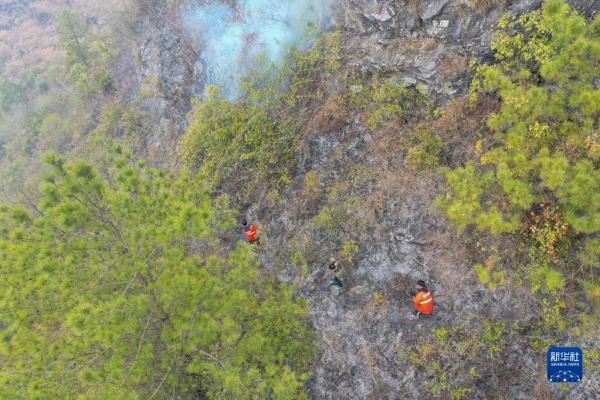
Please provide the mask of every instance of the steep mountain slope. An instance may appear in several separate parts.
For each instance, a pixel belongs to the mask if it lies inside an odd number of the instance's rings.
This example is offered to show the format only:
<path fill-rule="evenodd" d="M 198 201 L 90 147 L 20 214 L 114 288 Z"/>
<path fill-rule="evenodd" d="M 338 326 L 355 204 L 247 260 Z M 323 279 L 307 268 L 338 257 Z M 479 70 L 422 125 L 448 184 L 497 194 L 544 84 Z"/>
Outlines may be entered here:
<path fill-rule="evenodd" d="M 292 179 L 295 183 L 278 202 L 266 201 L 262 194 L 247 214 L 264 224 L 267 240 L 262 257 L 264 264 L 277 272 L 283 281 L 298 284 L 311 304 L 313 322 L 322 348 L 309 389 L 316 399 L 392 399 L 415 398 L 430 390 L 442 398 L 530 398 L 544 396 L 587 399 L 600 392 L 598 373 L 591 372 L 586 382 L 564 395 L 557 387 L 544 383 L 545 359 L 542 352 L 531 350 L 527 326 L 538 319 L 540 310 L 527 300 L 531 295 L 527 288 L 510 285 L 492 291 L 480 282 L 471 265 L 479 261 L 471 256 L 476 243 L 458 236 L 432 204 L 442 182 L 436 174 L 412 172 L 407 159 L 411 131 L 421 126 L 466 143 L 473 132 L 486 132 L 485 119 L 500 106 L 491 100 L 471 106 L 461 99 L 432 120 L 410 110 L 402 125 L 370 131 L 359 115 L 338 115 L 328 109 L 314 115 L 300 147 L 298 170 Z M 469 60 L 485 61 L 491 57 L 490 47 L 496 25 L 505 8 L 493 3 L 452 1 L 390 2 L 347 1 L 340 8 L 338 23 L 344 31 L 343 52 L 346 64 L 367 73 L 398 79 L 408 85 L 416 85 L 439 105 L 467 92 L 470 77 Z M 431 318 L 417 320 L 411 316 L 412 304 L 408 293 L 418 279 L 424 279 L 438 292 L 437 311 Z M 341 291 L 327 284 L 330 275 L 326 266 L 330 256 L 345 260 Z M 435 346 L 449 346 L 464 354 L 446 355 L 437 366 L 427 352 L 445 351 Z M 537 9 L 541 2 L 515 2 L 506 8 L 515 14 Z M 599 5 L 592 1 L 574 3 L 591 18 Z M 454 154 L 446 154 L 449 160 L 461 159 L 461 143 L 454 143 Z M 583 341 L 588 349 L 598 348 L 598 331 L 591 342 Z M 450 334 L 454 344 L 434 339 Z M 501 342 L 499 351 L 488 350 Z"/>
<path fill-rule="evenodd" d="M 65 173 L 58 158 L 51 158 L 66 182 L 64 196 L 46 187 L 43 197 L 54 215 L 36 208 L 37 198 L 22 193 L 34 219 L 16 212 L 17 230 L 0 231 L 7 247 L 23 238 L 22 224 L 38 220 L 53 227 L 66 224 L 75 238 L 90 241 L 99 276 L 113 269 L 113 261 L 102 258 L 107 254 L 132 263 L 117 284 L 127 283 L 125 289 L 100 289 L 108 304 L 128 292 L 131 281 L 156 308 L 135 310 L 115 323 L 128 344 L 119 350 L 118 372 L 112 382 L 119 394 L 171 398 L 163 384 L 185 399 L 251 397 L 259 392 L 276 399 L 304 391 L 314 399 L 411 399 L 425 396 L 442 399 L 532 398 L 593 399 L 600 393 L 599 244 L 598 230 L 578 231 L 565 221 L 556 190 L 571 160 L 584 161 L 580 188 L 565 190 L 596 199 L 594 183 L 598 182 L 600 79 L 597 70 L 600 46 L 576 36 L 582 32 L 598 37 L 600 0 L 569 1 L 594 26 L 568 25 L 565 29 L 586 52 L 558 53 L 563 63 L 569 54 L 589 56 L 592 71 L 547 81 L 540 63 L 550 52 L 550 30 L 540 23 L 542 0 L 332 0 L 332 23 L 318 39 L 311 35 L 276 66 L 258 64 L 239 86 L 244 95 L 232 102 L 209 85 L 201 45 L 185 20 L 191 8 L 216 3 L 202 0 L 187 1 L 131 0 L 114 17 L 110 36 L 118 50 L 110 58 L 110 79 L 93 93 L 81 94 L 76 82 L 59 82 L 55 98 L 40 89 L 39 101 L 23 102 L 3 127 L 14 122 L 26 139 L 10 144 L 10 128 L 3 128 L 1 160 L 10 160 L 15 146 L 27 155 L 15 158 L 16 171 L 48 150 L 98 163 L 98 173 L 86 164 L 69 164 Z M 538 151 L 554 185 L 520 207 L 517 222 L 495 218 L 483 229 L 458 211 L 449 219 L 450 179 L 473 201 L 464 207 L 508 210 L 512 200 L 503 191 L 520 194 L 518 178 L 536 180 L 531 167 L 517 157 L 515 172 L 493 162 L 504 145 L 503 129 L 528 115 L 500 117 L 502 110 L 519 102 L 537 118 L 522 130 L 532 144 L 547 139 L 556 161 Z M 231 250 L 232 277 L 254 293 L 245 269 L 265 279 L 255 301 L 264 300 L 277 311 L 273 321 L 265 311 L 257 336 L 245 337 L 257 309 L 249 307 L 229 332 L 219 309 L 235 314 L 238 298 L 231 299 L 218 276 L 222 262 L 214 261 L 215 287 L 222 288 L 225 309 L 211 303 L 211 327 L 218 332 L 207 345 L 190 307 L 202 308 L 202 301 L 186 297 L 186 272 L 198 273 L 214 254 L 224 260 Z M 578 345 L 586 351 L 585 381 L 569 386 L 548 383 L 545 376 L 545 353 L 551 344 Z M 54 243 L 65 239 L 61 230 L 53 228 L 50 240 L 36 227 L 45 251 L 29 251 L 42 273 L 65 257 Z M 435 314 L 417 320 L 410 294 L 418 280 L 425 280 L 435 292 Z M 75 210 L 81 182 L 95 200 L 100 187 L 112 188 L 109 205 L 84 207 L 73 229 L 69 212 Z M 123 142 L 144 162 L 115 174 L 106 149 Z M 240 236 L 231 207 L 261 228 L 261 245 L 236 247 Z M 555 155 L 551 131 L 559 120 L 562 133 L 580 133 L 568 161 Z M 143 275 L 162 277 L 151 265 L 166 262 L 178 274 L 159 280 L 172 295 L 157 302 Z M 317 355 L 311 366 L 293 340 L 297 333 L 308 350 L 312 336 L 291 331 L 290 325 L 305 333 L 304 297 L 308 302 Z M 276 373 L 252 355 L 266 347 L 262 336 L 284 338 L 285 350 L 268 353 Z M 51 320 L 29 326 L 32 335 L 61 337 L 61 323 Z M 298 292 L 282 290 L 297 314 L 278 308 L 273 276 Z M 525 94 L 545 100 L 543 88 L 570 102 L 563 110 L 551 103 L 527 103 Z M 131 234 L 123 249 L 103 240 L 121 223 Z M 91 394 L 103 377 L 93 372 L 72 375 Z M 329 258 L 342 260 L 341 289 L 330 285 Z M 169 175 L 183 166 L 202 176 L 211 194 L 185 171 L 179 181 Z M 82 308 L 55 312 L 56 321 L 73 310 L 73 328 L 89 308 Z M 218 227 L 211 236 L 189 221 L 208 219 Z M 523 96 L 515 99 L 490 83 L 494 78 Z M 96 50 L 93 21 L 87 21 L 83 35 Z M 141 366 L 155 356 L 161 366 L 147 375 Z M 117 215 L 122 204 L 129 204 L 124 218 L 105 219 L 112 207 Z M 216 209 L 215 214 L 196 210 L 199 197 Z M 18 250 L 0 261 L 21 267 Z M 173 355 L 161 352 L 165 326 Z M 139 181 L 148 182 L 150 204 L 139 192 Z M 98 354 L 110 371 L 111 347 Z M 12 14 L 24 2 L 10 2 L 0 10 Z M 238 10 L 245 2 L 227 0 L 218 5 Z M 550 0 L 553 16 L 561 10 L 573 20 L 558 1 Z M 198 328 L 195 346 L 184 346 L 193 328 Z M 24 178 L 12 176 L 11 187 L 23 190 Z M 576 208 L 589 211 L 590 226 L 598 215 L 593 206 Z M 158 239 L 162 250 L 155 254 L 157 224 L 165 229 Z M 244 355 L 220 358 L 229 346 Z M 88 244 L 73 247 L 84 261 Z M 493 186 L 494 171 L 509 184 Z M 89 337 L 73 331 L 85 350 Z M 24 291 L 23 297 L 37 308 L 36 297 Z M 167 313 L 177 295 L 183 306 Z M 193 268 L 177 270 L 188 257 Z M 145 162 L 168 172 L 145 170 Z M 194 296 L 204 295 L 200 278 Z M 541 248 L 540 265 L 530 262 Z M 129 335 L 123 321 L 127 321 L 136 335 Z M 291 384 L 276 384 L 280 374 Z M 173 215 L 163 212 L 165 198 Z M 578 76 L 592 77 L 580 86 Z M 460 175 L 463 167 L 478 171 Z M 132 160 L 115 164 L 119 170 Z M 513 24 L 505 11 L 517 16 Z M 8 325 L 0 318 L 0 331 Z"/>
<path fill-rule="evenodd" d="M 541 315 L 527 285 L 509 284 L 493 289 L 482 282 L 473 268 L 486 248 L 508 249 L 518 243 L 510 238 L 480 244 L 474 236 L 459 235 L 433 204 L 445 184 L 441 174 L 415 168 L 410 154 L 422 139 L 415 139 L 415 132 L 430 130 L 450 143 L 441 156 L 445 165 L 456 166 L 476 157 L 472 144 L 489 133 L 485 120 L 502 106 L 496 99 L 482 98 L 474 104 L 465 99 L 473 73 L 472 59 L 480 63 L 493 62 L 491 46 L 499 18 L 507 11 L 519 15 L 539 8 L 542 1 L 353 1 L 335 3 L 335 29 L 342 33 L 339 49 L 341 68 L 311 87 L 319 93 L 294 111 L 304 123 L 293 143 L 297 153 L 290 186 L 280 192 L 275 182 L 265 179 L 249 187 L 235 176 L 217 186 L 263 228 L 263 245 L 258 251 L 266 269 L 277 274 L 283 282 L 297 285 L 309 302 L 321 350 L 308 391 L 318 399 L 397 399 L 418 397 L 420 393 L 431 393 L 441 398 L 529 398 L 533 397 L 590 398 L 600 391 L 597 371 L 567 394 L 554 385 L 545 383 L 544 344 L 533 350 Z M 372 122 L 373 110 L 349 107 L 344 87 L 357 96 L 376 96 L 377 89 L 368 89 L 368 80 L 396 82 L 428 99 L 408 107 L 388 124 Z M 438 294 L 436 313 L 430 318 L 414 320 L 409 293 L 418 279 L 425 279 Z M 340 291 L 328 285 L 329 276 L 326 266 L 330 257 L 341 258 L 346 265 L 341 275 L 344 286 Z M 570 3 L 588 18 L 592 18 L 600 7 L 596 1 L 577 1 Z M 598 332 L 589 332 L 592 339 L 577 338 L 586 349 L 598 348 Z M 245 167 L 260 177 L 264 166 L 250 163 Z M 573 339 L 567 335 L 559 339 L 568 342 Z M 378 101 L 388 102 L 384 94 Z"/>

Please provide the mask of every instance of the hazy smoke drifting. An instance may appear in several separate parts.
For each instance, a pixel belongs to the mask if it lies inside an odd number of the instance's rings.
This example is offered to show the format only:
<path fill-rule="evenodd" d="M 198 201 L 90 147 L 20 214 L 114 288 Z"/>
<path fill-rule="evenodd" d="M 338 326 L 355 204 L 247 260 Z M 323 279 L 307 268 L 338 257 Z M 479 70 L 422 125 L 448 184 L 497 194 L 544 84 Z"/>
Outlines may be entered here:
<path fill-rule="evenodd" d="M 221 86 L 226 97 L 233 99 L 239 95 L 240 78 L 251 68 L 257 56 L 262 55 L 277 65 L 281 65 L 291 45 L 300 46 L 307 43 L 306 33 L 314 26 L 325 28 L 329 23 L 328 0 L 216 0 L 203 5 L 196 4 L 187 7 L 184 16 L 186 28 L 197 39 L 202 50 L 200 58 L 206 69 L 208 83 Z"/>

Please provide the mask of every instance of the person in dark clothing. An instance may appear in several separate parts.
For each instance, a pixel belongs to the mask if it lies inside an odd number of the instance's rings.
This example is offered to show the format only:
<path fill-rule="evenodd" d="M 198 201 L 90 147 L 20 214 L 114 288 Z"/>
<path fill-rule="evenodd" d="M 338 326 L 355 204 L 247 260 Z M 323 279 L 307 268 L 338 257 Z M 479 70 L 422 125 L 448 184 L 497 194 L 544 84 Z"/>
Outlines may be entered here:
<path fill-rule="evenodd" d="M 341 270 L 342 266 L 341 262 L 337 261 L 336 259 L 332 257 L 330 260 L 329 269 L 330 271 L 334 273 L 334 274 L 339 272 Z"/>
<path fill-rule="evenodd" d="M 329 284 L 333 286 L 335 286 L 340 289 L 344 286 L 343 285 L 341 281 L 338 277 L 334 276 L 334 277 L 330 279 Z"/>
<path fill-rule="evenodd" d="M 330 263 L 328 267 L 333 276 L 329 281 L 329 285 L 331 285 L 341 289 L 343 285 L 341 281 L 337 276 L 336 274 L 341 270 L 342 266 L 342 264 L 334 258 L 333 257 L 330 259 Z"/>

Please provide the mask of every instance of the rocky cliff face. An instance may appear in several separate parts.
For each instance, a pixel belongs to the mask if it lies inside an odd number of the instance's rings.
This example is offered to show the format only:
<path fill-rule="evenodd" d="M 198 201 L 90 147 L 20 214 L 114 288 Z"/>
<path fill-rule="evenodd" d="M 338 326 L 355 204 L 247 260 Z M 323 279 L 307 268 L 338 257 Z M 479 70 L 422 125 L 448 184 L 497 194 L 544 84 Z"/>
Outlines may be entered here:
<path fill-rule="evenodd" d="M 345 1 L 342 18 L 346 30 L 351 33 L 352 38 L 348 43 L 348 49 L 359 49 L 355 52 L 352 62 L 364 69 L 377 71 L 398 76 L 408 84 L 425 84 L 430 91 L 446 98 L 465 92 L 468 84 L 467 77 L 469 61 L 473 58 L 481 58 L 489 55 L 489 45 L 492 39 L 496 22 L 503 12 L 502 8 L 496 8 L 486 11 L 478 11 L 469 7 L 467 2 L 459 1 L 440 0 L 436 1 L 398 1 L 376 2 Z"/>
<path fill-rule="evenodd" d="M 139 50 L 136 57 L 138 89 L 136 102 L 152 120 L 152 137 L 146 138 L 149 157 L 160 163 L 176 160 L 178 140 L 187 127 L 187 114 L 191 109 L 191 99 L 200 93 L 203 87 L 203 72 L 198 60 L 197 50 L 193 41 L 185 34 L 178 4 L 159 1 L 147 1 L 139 3 L 135 10 L 137 14 L 136 21 L 132 29 Z"/>
<path fill-rule="evenodd" d="M 539 8 L 542 0 L 509 1 L 505 0 L 486 1 L 478 0 L 441 0 L 419 1 L 382 0 L 378 1 L 342 0 L 337 19 L 342 29 L 349 33 L 351 38 L 346 44 L 346 48 L 352 59 L 352 63 L 365 70 L 397 76 L 408 84 L 422 84 L 435 96 L 445 99 L 465 93 L 468 88 L 468 68 L 470 60 L 484 61 L 491 57 L 490 46 L 498 20 L 505 11 L 519 14 Z M 570 2 L 577 10 L 588 17 L 594 16 L 600 6 L 600 2 L 592 0 L 577 0 Z"/>
<path fill-rule="evenodd" d="M 318 133 L 306 142 L 301 156 L 303 171 L 318 174 L 324 193 L 350 179 L 358 167 L 370 177 L 365 181 L 352 184 L 350 198 L 358 199 L 359 203 L 352 207 L 345 207 L 347 222 L 340 230 L 328 235 L 310 225 L 303 204 L 307 196 L 302 185 L 289 193 L 282 208 L 254 210 L 266 223 L 267 229 L 263 260 L 265 266 L 277 272 L 283 281 L 298 284 L 311 306 L 313 323 L 322 349 L 316 364 L 316 373 L 310 384 L 310 392 L 315 399 L 406 399 L 419 397 L 423 387 L 423 377 L 407 359 L 407 350 L 421 339 L 430 337 L 434 328 L 461 325 L 477 327 L 491 316 L 512 319 L 518 313 L 529 314 L 516 299 L 525 293 L 491 292 L 480 285 L 472 270 L 464 244 L 455 238 L 452 231 L 432 207 L 435 188 L 439 183 L 433 178 L 422 176 L 417 178 L 406 171 L 401 153 L 393 159 L 385 160 L 377 157 L 375 140 L 366 129 L 354 123 L 339 130 Z M 520 358 L 520 343 L 514 343 L 515 356 L 506 361 L 506 371 L 523 378 L 522 386 L 507 387 L 506 398 L 519 398 L 531 392 L 543 365 L 531 356 Z M 418 279 L 425 279 L 441 296 L 436 299 L 436 314 L 418 320 L 411 314 L 413 307 L 409 293 Z M 339 258 L 347 233 L 360 244 L 360 250 L 351 263 L 346 263 L 341 275 L 344 286 L 341 290 L 326 284 L 330 277 L 326 266 L 331 255 Z M 287 266 L 284 262 L 297 247 L 306 255 L 307 272 L 302 273 L 299 264 Z M 476 388 L 472 398 L 486 398 L 491 394 L 490 387 L 501 387 L 496 382 L 495 386 Z M 310 206 L 317 212 L 323 207 L 322 203 Z"/>
<path fill-rule="evenodd" d="M 445 228 L 439 218 L 430 213 L 431 192 L 426 186 L 436 183 L 426 180 L 418 181 L 400 172 L 401 157 L 389 162 L 380 159 L 373 152 L 371 134 L 356 123 L 337 131 L 320 133 L 306 143 L 302 157 L 302 166 L 308 172 L 319 174 L 324 191 L 344 181 L 350 168 L 359 165 L 367 171 L 371 179 L 353 187 L 353 197 L 371 205 L 346 209 L 348 221 L 356 221 L 357 214 L 365 214 L 359 220 L 365 224 L 355 225 L 351 222 L 341 229 L 355 232 L 352 237 L 361 244 L 361 250 L 352 263 L 346 263 L 341 278 L 345 287 L 338 289 L 327 285 L 329 276 L 326 265 L 330 256 L 339 257 L 342 244 L 336 232 L 330 236 L 306 227 L 307 218 L 297 200 L 305 197 L 300 189 L 289 194 L 288 203 L 268 221 L 269 232 L 264 261 L 267 266 L 281 265 L 281 251 L 294 243 L 307 255 L 308 273 L 304 276 L 297 273 L 298 265 L 284 266 L 279 272 L 281 279 L 300 285 L 311 306 L 312 318 L 322 349 L 316 367 L 316 374 L 310 385 L 311 394 L 317 399 L 393 399 L 414 398 L 418 396 L 419 384 L 412 369 L 403 367 L 399 354 L 409 344 L 415 344 L 419 335 L 429 335 L 432 327 L 442 326 L 450 320 L 463 317 L 458 306 L 462 300 L 474 305 L 473 298 L 483 291 L 469 277 L 467 266 L 445 253 L 444 249 L 435 246 L 435 241 L 445 241 Z M 433 318 L 417 320 L 411 316 L 412 306 L 408 292 L 418 279 L 424 279 L 441 291 L 449 291 Z M 450 289 L 472 285 L 472 294 L 466 299 Z M 374 210 L 368 193 L 384 193 L 378 209 Z M 270 214 L 271 210 L 261 210 L 258 214 Z"/>
<path fill-rule="evenodd" d="M 528 293 L 513 289 L 491 291 L 482 286 L 473 272 L 467 249 L 433 207 L 434 190 L 440 183 L 434 177 L 410 174 L 405 165 L 405 151 L 382 150 L 380 140 L 356 120 L 337 129 L 311 132 L 303 143 L 295 188 L 287 192 L 283 206 L 259 205 L 248 213 L 265 224 L 267 241 L 263 255 L 264 265 L 277 272 L 282 280 L 299 285 L 310 303 L 313 323 L 320 341 L 321 350 L 309 388 L 316 399 L 409 399 L 428 393 L 424 381 L 438 379 L 408 361 L 408 349 L 431 336 L 433 328 L 460 326 L 477 330 L 488 320 L 518 321 L 523 324 L 537 315 L 518 299 L 527 297 Z M 541 1 L 491 2 L 489 7 L 477 8 L 468 1 L 400 1 L 343 0 L 336 20 L 348 36 L 344 49 L 352 64 L 363 70 L 401 79 L 408 85 L 423 85 L 439 103 L 467 92 L 470 76 L 468 65 L 471 58 L 482 60 L 491 57 L 489 46 L 498 20 L 506 9 L 519 14 L 539 8 Z M 544 383 L 545 360 L 530 350 L 516 335 L 499 372 L 485 365 L 471 365 L 486 374 L 468 394 L 468 398 L 531 398 L 537 396 L 565 398 L 565 394 L 555 386 Z M 436 300 L 437 311 L 433 316 L 418 320 L 410 315 L 413 307 L 408 293 L 418 279 L 425 279 L 440 295 Z M 360 249 L 342 273 L 343 289 L 327 286 L 328 274 L 326 266 L 330 256 L 340 257 L 344 244 L 350 240 L 359 243 Z M 310 223 L 319 211 L 337 201 L 342 205 L 346 224 L 341 230 L 325 234 Z M 596 375 L 569 394 L 569 398 L 590 399 L 600 393 L 600 380 Z M 323 194 L 315 200 L 306 188 L 306 174 L 317 176 Z M 590 17 L 600 5 L 593 1 L 573 4 Z M 344 200 L 330 200 L 337 187 L 344 187 L 349 196 Z M 298 249 L 306 258 L 293 265 L 285 264 Z M 480 115 L 482 124 L 487 115 Z"/>
<path fill-rule="evenodd" d="M 395 139 L 383 143 L 362 125 L 358 117 L 343 126 L 309 132 L 302 143 L 295 183 L 278 202 L 263 200 L 247 211 L 249 219 L 259 221 L 264 230 L 265 242 L 260 252 L 265 268 L 277 273 L 282 281 L 298 285 L 310 304 L 311 316 L 321 349 L 309 387 L 310 394 L 317 399 L 414 399 L 427 392 L 423 381 L 437 379 L 408 361 L 408 350 L 422 339 L 431 337 L 433 328 L 460 326 L 477 330 L 487 321 L 497 319 L 525 323 L 536 316 L 520 299 L 529 295 L 516 289 L 490 291 L 480 284 L 473 272 L 468 250 L 432 206 L 439 178 L 411 173 L 405 167 L 405 149 L 393 149 Z M 336 17 L 337 27 L 345 32 L 344 52 L 350 64 L 364 71 L 402 80 L 408 85 L 420 85 L 440 104 L 467 92 L 470 76 L 469 65 L 471 58 L 483 61 L 491 57 L 490 47 L 497 21 L 505 10 L 521 13 L 539 8 L 541 0 L 508 1 L 430 0 L 426 1 L 374 0 L 338 0 Z M 160 17 L 143 20 L 140 75 L 144 78 L 159 77 L 159 93 L 144 100 L 147 108 L 156 110 L 162 124 L 175 124 L 177 134 L 186 125 L 178 123 L 189 109 L 189 98 L 201 88 L 201 73 L 195 62 L 195 54 L 181 31 L 179 22 L 166 6 L 157 5 Z M 566 397 L 558 387 L 544 383 L 545 360 L 527 349 L 524 343 L 517 339 L 507 345 L 509 350 L 499 372 L 485 365 L 472 365 L 485 373 L 467 395 L 469 399 L 498 398 Z M 425 279 L 438 294 L 435 315 L 419 320 L 411 316 L 412 305 L 409 293 L 417 279 Z M 338 289 L 327 285 L 329 256 L 340 257 L 348 243 L 357 243 L 359 250 L 345 265 L 341 275 L 345 287 Z M 339 206 L 347 223 L 342 229 L 325 233 L 310 223 L 324 207 Z M 569 398 L 590 399 L 600 394 L 600 378 L 589 378 L 569 394 Z M 575 7 L 590 18 L 600 7 L 600 1 L 572 1 Z M 308 190 L 306 182 L 309 174 L 317 179 L 318 191 Z M 339 188 L 347 195 L 336 197 Z M 164 146 L 159 137 L 156 146 Z"/>

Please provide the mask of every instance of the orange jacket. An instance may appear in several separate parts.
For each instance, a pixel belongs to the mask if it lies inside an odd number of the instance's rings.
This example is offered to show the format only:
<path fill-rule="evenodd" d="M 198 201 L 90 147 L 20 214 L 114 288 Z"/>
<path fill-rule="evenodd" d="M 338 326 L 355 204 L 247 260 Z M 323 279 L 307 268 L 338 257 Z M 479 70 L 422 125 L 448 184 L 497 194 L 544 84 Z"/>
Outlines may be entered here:
<path fill-rule="evenodd" d="M 416 310 L 422 314 L 427 315 L 433 313 L 433 300 L 432 293 L 428 291 L 428 292 L 419 291 L 413 299 L 415 306 Z"/>
<path fill-rule="evenodd" d="M 258 238 L 259 231 L 257 227 L 253 225 L 251 226 L 250 226 L 248 230 L 244 232 L 244 234 L 246 237 L 248 241 L 252 242 L 257 240 Z"/>

